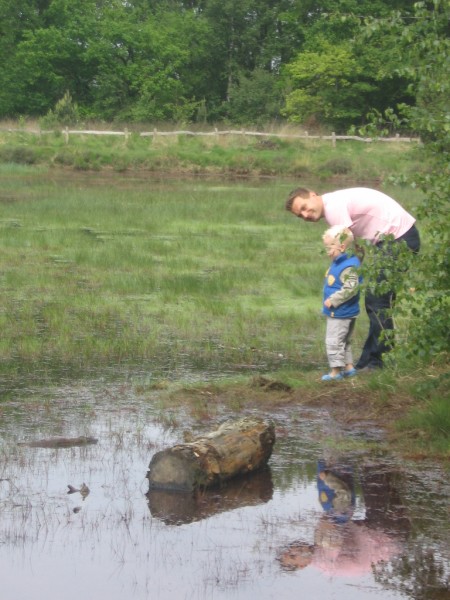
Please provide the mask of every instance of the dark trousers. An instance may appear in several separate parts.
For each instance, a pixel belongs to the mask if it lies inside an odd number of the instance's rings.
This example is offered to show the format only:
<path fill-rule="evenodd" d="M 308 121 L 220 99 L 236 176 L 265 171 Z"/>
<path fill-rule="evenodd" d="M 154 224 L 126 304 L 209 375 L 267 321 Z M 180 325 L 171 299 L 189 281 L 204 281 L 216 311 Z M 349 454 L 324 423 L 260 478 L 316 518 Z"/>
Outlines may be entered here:
<path fill-rule="evenodd" d="M 392 336 L 389 332 L 393 331 L 394 327 L 392 316 L 392 310 L 395 300 L 395 292 L 391 290 L 381 294 L 375 293 L 367 288 L 365 296 L 365 307 L 369 320 L 369 332 L 363 348 L 362 353 L 356 365 L 357 370 L 365 367 L 374 368 L 379 368 L 383 366 L 383 361 L 382 356 L 392 348 Z M 420 237 L 417 229 L 414 224 L 413 227 L 402 236 L 394 241 L 386 242 L 380 242 L 377 246 L 381 252 L 392 254 L 392 245 L 403 241 L 412 252 L 417 253 L 420 248 Z M 385 279 L 385 274 L 381 269 L 376 283 L 382 283 Z M 387 331 L 387 334 L 382 335 L 383 331 Z"/>

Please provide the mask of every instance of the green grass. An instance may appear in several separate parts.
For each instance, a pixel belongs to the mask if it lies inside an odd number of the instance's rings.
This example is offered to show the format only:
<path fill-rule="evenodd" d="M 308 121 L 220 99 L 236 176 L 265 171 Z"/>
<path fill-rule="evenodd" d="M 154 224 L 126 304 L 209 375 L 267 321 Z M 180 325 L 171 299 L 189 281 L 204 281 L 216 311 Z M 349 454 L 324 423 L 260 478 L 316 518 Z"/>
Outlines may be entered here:
<path fill-rule="evenodd" d="M 404 431 L 414 435 L 414 447 L 416 452 L 422 450 L 429 450 L 431 446 L 436 454 L 446 455 L 448 458 L 450 451 L 450 407 L 447 394 L 447 397 L 436 397 L 431 400 L 424 403 L 422 407 L 416 408 L 401 421 L 398 426 L 399 431 Z"/>
<path fill-rule="evenodd" d="M 0 354 L 3 369 L 13 366 L 32 372 L 36 364 L 88 368 L 114 363 L 136 364 L 144 360 L 162 368 L 179 360 L 188 366 L 205 369 L 233 368 L 237 365 L 273 366 L 281 358 L 294 364 L 300 359 L 308 369 L 322 359 L 321 340 L 316 333 L 322 325 L 320 310 L 321 279 L 327 263 L 321 248 L 320 227 L 307 227 L 284 212 L 284 199 L 292 184 L 282 183 L 222 184 L 193 181 L 160 181 L 143 178 L 130 181 L 116 174 L 62 175 L 33 167 L 1 167 L 0 272 L 3 299 L 0 320 L 2 335 Z"/>
<path fill-rule="evenodd" d="M 125 172 L 140 169 L 152 172 L 158 171 L 197 174 L 304 177 L 325 179 L 334 178 L 352 178 L 361 182 L 366 181 L 379 182 L 389 177 L 426 170 L 418 143 L 365 143 L 351 140 L 341 141 L 333 148 L 331 141 L 273 137 L 269 131 L 265 137 L 257 137 L 249 135 L 227 135 L 199 137 L 190 135 L 141 137 L 135 131 L 127 140 L 122 136 L 71 135 L 67 144 L 63 135 L 51 133 L 38 134 L 0 130 L 0 163 L 43 164 L 70 167 L 79 171 L 100 170 L 107 167 L 119 172 Z M 280 129 L 279 134 L 299 134 L 298 130 L 284 131 Z"/>
<path fill-rule="evenodd" d="M 49 368 L 94 368 L 107 364 L 135 364 L 145 361 L 161 369 L 178 361 L 188 367 L 211 370 L 301 365 L 301 369 L 311 369 L 325 363 L 321 309 L 322 277 L 329 263 L 320 240 L 325 224 L 306 224 L 284 211 L 284 199 L 297 182 L 281 180 L 243 182 L 153 179 L 135 174 L 131 177 L 109 171 L 96 174 L 54 170 L 31 166 L 1 165 L 2 188 L 0 194 L 0 279 L 2 295 L 0 359 L 2 367 L 33 371 L 36 362 Z M 417 192 L 395 190 L 408 207 L 421 199 Z M 366 327 L 365 316 L 361 316 L 356 341 L 360 342 Z M 323 187 L 320 182 L 306 181 L 306 185 Z"/>
<path fill-rule="evenodd" d="M 448 374 L 445 362 L 430 366 L 417 365 L 415 370 L 411 371 L 411 365 L 409 365 L 409 376 L 404 379 L 406 386 L 411 397 L 415 398 L 415 402 L 412 407 L 396 425 L 396 429 L 403 435 L 407 436 L 406 444 L 410 443 L 411 452 L 416 454 L 433 452 L 436 456 L 450 457 L 450 411 Z"/>
<path fill-rule="evenodd" d="M 35 155 L 35 164 L 2 163 L 8 143 L 0 147 L 0 286 L 2 298 L 0 314 L 0 373 L 5 381 L 25 382 L 29 376 L 40 380 L 48 376 L 137 369 L 149 373 L 153 381 L 193 369 L 212 376 L 254 372 L 290 372 L 292 381 L 310 371 L 314 381 L 307 393 L 315 393 L 317 369 L 326 369 L 323 320 L 321 312 L 322 279 L 328 263 L 320 242 L 325 223 L 307 224 L 284 211 L 284 200 L 291 189 L 301 184 L 320 192 L 352 185 L 377 185 L 382 178 L 401 177 L 421 167 L 417 148 L 398 144 L 343 144 L 334 149 L 327 143 L 279 142 L 262 150 L 255 140 L 216 141 L 199 138 L 161 139 L 154 143 L 133 136 L 126 147 L 123 140 L 78 140 L 66 146 L 61 137 L 31 139 L 25 135 L 18 141 L 33 152 L 16 152 L 16 161 Z M 444 383 L 421 404 L 423 394 L 414 387 L 427 379 L 418 373 L 409 392 L 418 410 L 405 410 L 404 431 L 420 431 L 419 440 L 448 454 L 448 415 Z M 367 380 L 366 391 L 383 399 L 403 391 L 393 371 Z M 384 188 L 414 213 L 422 198 L 419 192 L 402 185 Z M 229 175 L 239 173 L 263 174 L 273 169 L 280 177 L 229 181 Z M 358 320 L 354 347 L 357 355 L 368 326 L 364 313 Z M 172 179 L 167 174 L 181 169 L 182 173 L 214 174 L 210 179 Z M 67 153 L 70 169 L 51 166 L 62 153 Z M 410 323 L 398 319 L 400 337 L 406 335 Z M 426 247 L 427 231 L 420 229 Z"/>

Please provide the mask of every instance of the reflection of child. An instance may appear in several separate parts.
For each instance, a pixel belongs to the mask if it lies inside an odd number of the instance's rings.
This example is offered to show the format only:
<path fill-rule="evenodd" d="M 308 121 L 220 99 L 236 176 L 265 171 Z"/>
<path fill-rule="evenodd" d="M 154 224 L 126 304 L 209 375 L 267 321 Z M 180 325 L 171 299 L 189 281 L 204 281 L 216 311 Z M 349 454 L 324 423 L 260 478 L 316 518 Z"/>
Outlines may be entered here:
<path fill-rule="evenodd" d="M 355 503 L 355 496 L 353 491 L 348 484 L 348 483 L 326 468 L 323 463 L 319 460 L 317 483 L 319 495 L 319 500 L 322 507 L 333 521 L 342 523 L 347 521 L 352 517 Z"/>
<path fill-rule="evenodd" d="M 360 262 L 356 255 L 350 255 L 346 253 L 353 241 L 353 235 L 350 229 L 338 225 L 330 228 L 324 233 L 323 238 L 326 251 L 332 262 L 325 276 L 323 295 L 323 313 L 327 316 L 326 335 L 326 347 L 330 371 L 322 377 L 323 381 L 339 380 L 356 374 L 356 370 L 353 365 L 353 358 L 351 348 L 351 338 L 355 324 L 356 317 L 359 313 L 359 292 L 360 278 L 357 271 L 360 266 Z"/>

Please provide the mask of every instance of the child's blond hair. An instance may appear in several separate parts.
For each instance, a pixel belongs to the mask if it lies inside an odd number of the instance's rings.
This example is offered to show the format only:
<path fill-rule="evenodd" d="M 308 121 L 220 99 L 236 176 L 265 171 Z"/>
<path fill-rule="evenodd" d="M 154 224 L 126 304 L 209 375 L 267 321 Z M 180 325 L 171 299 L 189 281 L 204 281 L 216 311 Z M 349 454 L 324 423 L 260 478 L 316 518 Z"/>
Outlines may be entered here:
<path fill-rule="evenodd" d="M 324 232 L 322 238 L 325 243 L 327 239 L 336 240 L 341 244 L 343 244 L 345 249 L 349 247 L 353 243 L 354 239 L 353 233 L 348 227 L 341 225 L 334 225 Z"/>

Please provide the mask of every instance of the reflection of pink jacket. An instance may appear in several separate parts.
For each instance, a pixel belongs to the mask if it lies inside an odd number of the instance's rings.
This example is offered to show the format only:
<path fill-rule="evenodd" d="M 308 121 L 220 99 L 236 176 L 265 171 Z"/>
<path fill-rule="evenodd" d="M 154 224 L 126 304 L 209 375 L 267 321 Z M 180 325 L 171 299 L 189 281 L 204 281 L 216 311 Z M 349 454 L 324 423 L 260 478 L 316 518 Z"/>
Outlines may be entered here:
<path fill-rule="evenodd" d="M 364 524 L 359 525 L 352 521 L 345 524 L 334 524 L 325 519 L 320 524 L 316 532 L 315 549 L 310 565 L 329 575 L 345 577 L 353 577 L 362 576 L 372 572 L 372 565 L 392 559 L 399 551 L 399 546 L 388 536 L 383 532 L 370 529 Z"/>

